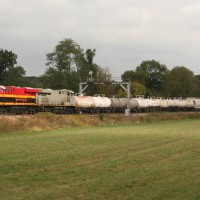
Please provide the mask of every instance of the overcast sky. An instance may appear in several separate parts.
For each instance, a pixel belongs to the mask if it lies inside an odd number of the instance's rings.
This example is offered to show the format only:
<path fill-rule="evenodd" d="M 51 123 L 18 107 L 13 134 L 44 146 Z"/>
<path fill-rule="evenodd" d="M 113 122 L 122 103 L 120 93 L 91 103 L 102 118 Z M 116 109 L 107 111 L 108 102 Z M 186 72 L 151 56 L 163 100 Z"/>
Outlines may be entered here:
<path fill-rule="evenodd" d="M 18 64 L 24 67 L 27 75 L 42 75 L 46 69 L 46 54 L 52 52 L 60 40 L 71 38 L 85 50 L 89 48 L 96 50 L 95 62 L 102 67 L 108 67 L 114 77 L 120 77 L 123 72 L 127 70 L 134 70 L 144 60 L 149 60 L 154 59 L 165 65 L 170 69 L 176 66 L 184 66 L 190 69 L 196 74 L 200 74 L 200 0 L 0 0 L 0 48 L 9 50 L 18 55 Z"/>

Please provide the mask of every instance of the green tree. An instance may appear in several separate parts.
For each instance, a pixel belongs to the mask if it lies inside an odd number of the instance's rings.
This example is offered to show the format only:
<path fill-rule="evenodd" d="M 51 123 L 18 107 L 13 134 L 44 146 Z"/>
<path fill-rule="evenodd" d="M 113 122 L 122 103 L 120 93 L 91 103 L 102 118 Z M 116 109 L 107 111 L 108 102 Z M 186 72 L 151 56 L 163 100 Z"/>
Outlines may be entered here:
<path fill-rule="evenodd" d="M 94 56 L 96 55 L 96 51 L 95 49 L 91 50 L 92 49 L 87 49 L 85 53 L 81 55 L 81 59 L 80 57 L 81 62 L 80 62 L 81 64 L 79 72 L 79 74 L 81 81 L 87 81 L 89 76 L 89 72 L 92 72 L 93 76 L 93 78 L 95 78 L 97 74 L 97 66 L 94 62 Z"/>
<path fill-rule="evenodd" d="M 5 85 L 9 85 L 22 86 L 24 85 L 24 77 L 26 72 L 25 72 L 24 68 L 20 66 L 18 66 L 10 68 L 7 72 L 7 77 L 5 81 L 4 80 Z"/>
<path fill-rule="evenodd" d="M 168 78 L 168 87 L 170 96 L 175 97 L 186 97 L 193 96 L 195 93 L 195 77 L 192 71 L 183 66 L 176 66 L 178 67 L 174 67 L 169 73 Z"/>
<path fill-rule="evenodd" d="M 8 78 L 8 74 L 7 74 L 9 70 L 10 70 L 15 67 L 14 66 L 16 63 L 17 65 L 17 55 L 15 54 L 11 51 L 0 49 L 0 82 L 1 84 L 5 84 L 6 79 Z"/>
<path fill-rule="evenodd" d="M 66 88 L 76 91 L 78 90 L 78 85 L 80 77 L 79 78 L 81 68 L 84 63 L 83 54 L 84 56 L 83 51 L 77 43 L 76 43 L 71 39 L 66 39 L 64 40 L 59 42 L 52 53 L 47 54 L 47 64 L 48 68 L 45 73 L 42 77 L 44 86 L 49 87 L 53 89 L 57 89 Z"/>
<path fill-rule="evenodd" d="M 66 39 L 62 41 L 61 40 L 57 46 L 56 44 L 55 50 L 51 53 L 47 54 L 47 66 L 51 67 L 55 69 L 60 73 L 64 72 L 68 72 L 69 73 L 73 71 L 78 71 L 80 67 L 79 62 L 80 62 L 80 58 L 82 55 L 83 51 L 77 43 L 76 43 L 71 39 Z"/>
<path fill-rule="evenodd" d="M 148 74 L 144 71 L 140 70 L 135 71 L 133 70 L 128 71 L 130 70 L 126 71 L 121 75 L 121 77 L 124 82 L 131 81 L 131 82 L 134 81 L 143 85 L 147 85 L 146 84 L 148 78 Z"/>
<path fill-rule="evenodd" d="M 58 89 L 65 88 L 78 92 L 79 82 L 82 81 L 86 82 L 89 76 L 89 72 L 91 71 L 93 72 L 93 76 L 96 76 L 97 68 L 97 66 L 93 61 L 96 51 L 95 49 L 87 49 L 86 52 L 75 42 L 71 39 L 66 39 L 64 40 L 59 42 L 52 53 L 47 54 L 47 64 L 46 64 L 48 67 L 45 73 L 41 78 L 44 86 L 47 87 L 54 89 Z"/>
<path fill-rule="evenodd" d="M 23 78 L 23 82 L 22 86 L 26 86 L 36 88 L 43 88 L 42 79 L 39 75 L 39 77 L 35 76 L 24 76 Z"/>
<path fill-rule="evenodd" d="M 127 93 L 121 88 L 119 86 L 119 88 L 115 96 L 115 97 L 120 98 L 126 98 L 127 97 Z"/>
<path fill-rule="evenodd" d="M 161 95 L 165 94 L 166 78 L 168 71 L 167 67 L 165 65 L 161 64 L 157 61 L 153 60 L 146 60 L 148 61 L 144 61 L 136 68 L 136 72 L 138 77 L 142 77 L 143 84 L 144 84 L 148 91 L 147 90 L 148 95 Z"/>
<path fill-rule="evenodd" d="M 200 75 L 196 75 L 196 77 L 195 75 L 196 79 L 200 81 Z"/>
<path fill-rule="evenodd" d="M 134 81 L 132 82 L 131 83 L 131 93 L 133 97 L 137 96 L 138 95 L 145 95 L 146 93 L 146 89 L 144 85 L 135 81 Z"/>
<path fill-rule="evenodd" d="M 130 81 L 131 83 L 131 93 L 133 97 L 137 96 L 138 95 L 146 95 L 147 91 L 145 86 L 147 78 L 147 73 L 141 70 L 136 71 L 132 70 L 128 70 L 123 73 L 121 77 L 124 82 Z"/>
<path fill-rule="evenodd" d="M 195 92 L 194 96 L 199 97 L 200 97 L 200 75 L 196 75 L 195 78 Z"/>
<path fill-rule="evenodd" d="M 134 81 L 136 79 L 135 72 L 134 70 L 128 70 L 124 72 L 121 76 L 121 77 L 124 82 L 127 81 Z"/>

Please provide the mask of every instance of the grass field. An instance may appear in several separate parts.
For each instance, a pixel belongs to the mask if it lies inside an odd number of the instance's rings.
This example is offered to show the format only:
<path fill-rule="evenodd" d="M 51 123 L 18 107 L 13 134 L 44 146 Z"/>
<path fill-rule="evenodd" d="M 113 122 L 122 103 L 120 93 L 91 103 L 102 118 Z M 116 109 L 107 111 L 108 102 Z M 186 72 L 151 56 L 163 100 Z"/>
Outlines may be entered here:
<path fill-rule="evenodd" d="M 70 128 L 50 131 L 32 132 L 18 132 L 0 135 L 0 199 L 90 199 L 128 199 L 145 200 L 152 199 L 156 200 L 163 199 L 200 199 L 200 119 L 190 119 L 186 120 L 158 122 L 126 126 L 92 127 Z"/>

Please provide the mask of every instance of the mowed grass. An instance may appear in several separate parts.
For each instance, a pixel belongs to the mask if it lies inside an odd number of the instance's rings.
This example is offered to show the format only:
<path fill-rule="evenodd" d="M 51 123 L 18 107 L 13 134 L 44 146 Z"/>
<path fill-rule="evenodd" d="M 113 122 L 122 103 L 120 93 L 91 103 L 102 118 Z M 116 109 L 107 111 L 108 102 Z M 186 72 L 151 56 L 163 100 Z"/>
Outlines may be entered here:
<path fill-rule="evenodd" d="M 0 135 L 0 199 L 111 199 L 133 199 L 140 200 L 153 199 L 157 200 L 162 199 L 200 199 L 200 119 L 189 119 L 191 120 L 169 121 L 126 126 L 94 127 L 71 128 L 42 132 L 22 132 Z"/>

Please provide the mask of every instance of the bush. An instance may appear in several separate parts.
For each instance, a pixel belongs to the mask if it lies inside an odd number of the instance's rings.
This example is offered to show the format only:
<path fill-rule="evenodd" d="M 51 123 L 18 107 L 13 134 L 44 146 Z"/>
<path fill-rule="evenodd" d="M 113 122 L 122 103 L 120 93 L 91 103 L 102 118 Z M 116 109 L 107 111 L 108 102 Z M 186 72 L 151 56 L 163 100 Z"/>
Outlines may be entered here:
<path fill-rule="evenodd" d="M 99 113 L 98 116 L 100 121 L 103 121 L 104 119 L 104 113 Z"/>

